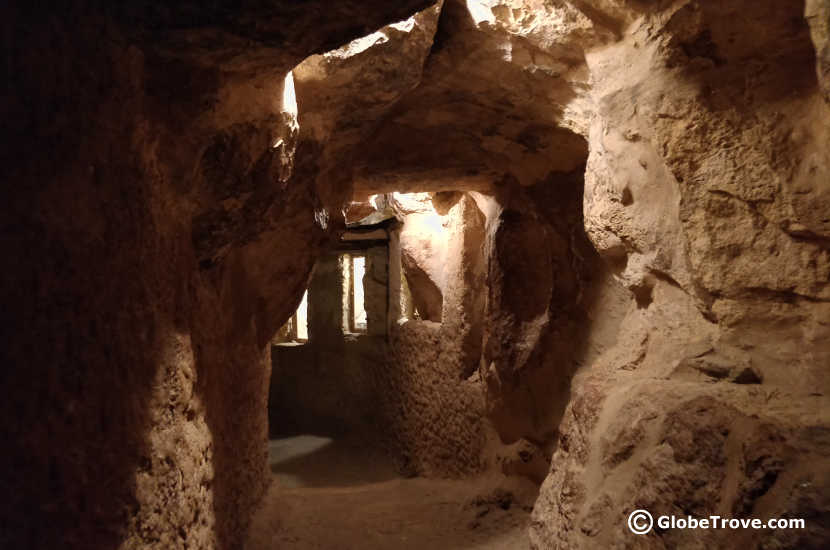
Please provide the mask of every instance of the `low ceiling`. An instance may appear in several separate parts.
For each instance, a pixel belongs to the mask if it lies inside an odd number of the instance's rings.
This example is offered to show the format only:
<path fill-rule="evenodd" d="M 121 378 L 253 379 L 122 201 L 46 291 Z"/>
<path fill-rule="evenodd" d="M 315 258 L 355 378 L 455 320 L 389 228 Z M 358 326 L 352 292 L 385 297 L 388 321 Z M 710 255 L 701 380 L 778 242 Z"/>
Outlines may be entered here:
<path fill-rule="evenodd" d="M 474 2 L 447 0 L 337 51 L 311 57 L 295 68 L 301 139 L 315 143 L 322 164 L 318 177 L 342 187 L 350 187 L 353 198 L 394 191 L 489 190 L 495 182 L 510 180 L 526 186 L 554 180 L 556 175 L 578 170 L 587 159 L 585 97 L 589 84 L 582 48 L 588 39 L 597 40 L 601 33 L 579 12 L 564 15 L 585 18 L 585 28 L 577 35 L 523 20 L 536 8 L 520 6 L 509 12 L 492 10 L 492 20 L 481 19 Z M 551 17 L 565 16 L 553 11 Z"/>

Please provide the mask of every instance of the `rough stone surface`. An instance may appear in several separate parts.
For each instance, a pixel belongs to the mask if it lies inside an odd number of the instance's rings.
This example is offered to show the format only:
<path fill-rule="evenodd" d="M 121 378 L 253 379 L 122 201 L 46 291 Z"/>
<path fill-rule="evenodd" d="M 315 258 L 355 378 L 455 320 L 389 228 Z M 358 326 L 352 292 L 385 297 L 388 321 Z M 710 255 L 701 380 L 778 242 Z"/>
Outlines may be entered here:
<path fill-rule="evenodd" d="M 282 110 L 284 74 L 308 54 L 331 49 L 425 7 L 427 2 L 373 3 L 344 1 L 281 6 L 258 2 L 197 4 L 178 1 L 161 7 L 138 1 L 109 5 L 93 2 L 48 9 L 16 2 L 3 3 L 5 62 L 2 98 L 2 242 L 9 261 L 2 278 L 2 376 L 0 487 L 6 496 L 0 506 L 0 547 L 12 548 L 234 548 L 268 482 L 266 453 L 267 341 L 297 305 L 325 230 L 314 219 L 325 206 L 303 180 L 287 181 L 290 151 L 273 144 L 290 136 Z"/>
<path fill-rule="evenodd" d="M 325 204 L 341 204 L 352 198 L 352 158 L 357 149 L 362 147 L 394 105 L 420 82 L 423 66 L 431 47 L 441 8 L 440 2 L 423 11 L 357 39 L 336 50 L 308 57 L 294 69 L 300 126 L 297 160 L 298 165 L 314 167 L 315 190 Z"/>
<path fill-rule="evenodd" d="M 487 292 L 481 372 L 489 417 L 504 442 L 555 450 L 532 530 L 535 547 L 589 548 L 612 543 L 626 547 L 729 546 L 731 539 L 664 532 L 638 539 L 625 538 L 622 512 L 637 502 L 664 508 L 671 501 L 695 511 L 722 510 L 738 515 L 822 516 L 825 475 L 820 467 L 805 474 L 793 446 L 817 460 L 827 454 L 820 435 L 827 427 L 827 302 L 830 290 L 827 222 L 830 160 L 827 88 L 827 2 L 735 2 L 446 2 L 419 85 L 397 102 L 356 160 L 354 179 L 357 192 L 475 190 L 486 221 L 484 288 Z M 731 422 L 747 423 L 737 434 L 780 442 L 776 475 L 730 468 L 753 460 L 734 447 L 735 436 L 723 433 L 697 455 L 687 456 L 703 425 L 714 431 Z M 817 547 L 828 538 L 819 520 L 802 536 L 777 532 L 774 545 Z M 808 494 L 789 498 L 792 480 L 804 475 Z M 409 252 L 415 263 L 427 266 L 441 255 Z M 674 444 L 661 441 L 670 429 L 679 431 Z M 638 403 L 654 413 L 646 427 Z M 669 473 L 649 479 L 657 463 Z"/>
<path fill-rule="evenodd" d="M 827 410 L 819 392 L 793 400 L 793 394 L 758 379 L 730 379 L 724 372 L 746 369 L 747 353 L 733 348 L 718 338 L 719 327 L 700 316 L 692 298 L 676 287 L 661 281 L 654 288 L 654 302 L 646 310 L 633 305 L 625 321 L 621 345 L 606 352 L 590 369 L 579 372 L 562 424 L 550 474 L 543 484 L 535 509 L 531 537 L 534 548 L 630 547 L 635 548 L 731 548 L 738 544 L 749 547 L 822 548 L 829 534 L 824 512 L 827 506 Z M 657 515 L 739 518 L 805 518 L 806 530 L 659 530 L 643 537 L 629 533 L 625 523 L 629 512 L 643 508 Z M 629 353 L 639 341 L 642 353 Z"/>
<path fill-rule="evenodd" d="M 413 474 L 439 476 L 456 476 L 478 472 L 488 464 L 484 451 L 491 433 L 484 419 L 484 391 L 477 369 L 481 351 L 484 306 L 483 301 L 484 259 L 482 245 L 484 234 L 484 217 L 473 199 L 464 193 L 443 204 L 440 198 L 432 198 L 439 208 L 431 214 L 445 232 L 437 240 L 447 248 L 442 265 L 434 263 L 435 256 L 421 255 L 423 269 L 430 265 L 440 269 L 444 282 L 441 321 L 411 320 L 393 326 L 389 349 L 388 368 L 384 370 L 381 382 L 381 408 L 388 417 L 387 440 L 402 470 Z M 405 215 L 401 238 L 402 257 L 407 255 L 407 226 L 421 224 L 420 213 Z M 411 271 L 404 269 L 408 279 Z"/>
<path fill-rule="evenodd" d="M 450 236 L 447 226 L 449 219 L 435 210 L 430 193 L 413 193 L 405 196 L 400 195 L 392 200 L 393 207 L 403 222 L 399 237 L 402 267 L 412 296 L 413 302 L 421 319 L 438 322 L 442 320 L 444 294 L 450 281 L 447 268 L 447 262 L 451 261 L 451 254 L 448 248 Z"/>
<path fill-rule="evenodd" d="M 483 469 L 483 450 L 487 441 L 487 433 L 482 423 L 484 408 L 482 385 L 476 380 L 461 380 L 452 372 L 458 357 L 445 352 L 445 335 L 440 324 L 429 321 L 409 321 L 393 332 L 390 348 L 390 363 L 394 368 L 383 371 L 383 387 L 390 391 L 382 396 L 381 408 L 391 415 L 389 426 L 390 447 L 401 471 L 406 474 L 445 477 L 475 473 Z"/>
<path fill-rule="evenodd" d="M 578 366 L 587 364 L 604 348 L 614 343 L 616 327 L 622 319 L 625 297 L 589 244 L 582 228 L 580 207 L 582 192 L 581 174 L 577 172 L 525 189 L 514 187 L 501 188 L 500 209 L 488 222 L 486 249 L 487 267 L 487 301 L 481 369 L 488 386 L 488 407 L 490 416 L 504 441 L 510 443 L 526 437 L 540 446 L 552 439 L 569 396 L 570 377 Z"/>
<path fill-rule="evenodd" d="M 7 50 L 0 114 L 3 118 L 1 246 L 9 259 L 2 282 L 2 429 L 0 546 L 14 548 L 235 548 L 266 485 L 268 342 L 299 302 L 317 256 L 365 206 L 347 207 L 377 193 L 431 192 L 430 208 L 401 209 L 400 257 L 425 320 L 391 325 L 383 366 L 359 386 L 376 400 L 388 444 L 408 472 L 430 475 L 463 475 L 490 466 L 538 479 L 548 467 L 529 534 L 534 548 L 824 548 L 828 545 L 830 338 L 830 4 L 826 1 L 450 0 L 430 6 L 425 2 L 188 3 L 100 5 L 94 2 L 53 11 L 7 3 L 2 6 Z M 806 518 L 804 531 L 656 531 L 638 538 L 626 532 L 626 514 L 635 507 L 668 514 Z M 421 229 L 438 220 L 436 235 Z"/>
<path fill-rule="evenodd" d="M 721 6 L 690 2 L 678 8 L 645 16 L 619 43 L 587 56 L 596 80 L 593 93 L 599 110 L 588 136 L 591 142 L 585 204 L 588 232 L 603 252 L 623 247 L 628 257 L 625 275 L 630 287 L 647 286 L 656 273 L 668 276 L 707 305 L 720 299 L 763 295 L 826 300 L 828 296 L 827 218 L 828 192 L 827 104 L 818 92 L 809 33 L 797 3 L 765 4 L 738 25 L 733 14 L 743 9 L 739 2 Z M 760 27 L 767 42 L 756 42 Z"/>
<path fill-rule="evenodd" d="M 537 548 L 638 547 L 646 548 L 755 546 L 762 542 L 784 548 L 820 548 L 829 537 L 824 516 L 827 472 L 813 465 L 826 461 L 828 349 L 815 335 L 826 333 L 827 259 L 828 106 L 815 75 L 813 50 L 802 4 L 680 2 L 660 9 L 634 10 L 627 19 L 619 18 L 619 39 L 587 53 L 595 112 L 588 127 L 589 152 L 584 207 L 587 235 L 635 298 L 614 347 L 575 380 L 549 476 L 536 507 L 532 539 Z M 810 517 L 807 531 L 684 532 L 672 530 L 638 538 L 625 532 L 626 514 L 639 507 L 661 514 L 722 515 L 732 517 Z M 813 21 L 814 42 L 821 42 L 821 25 Z"/>

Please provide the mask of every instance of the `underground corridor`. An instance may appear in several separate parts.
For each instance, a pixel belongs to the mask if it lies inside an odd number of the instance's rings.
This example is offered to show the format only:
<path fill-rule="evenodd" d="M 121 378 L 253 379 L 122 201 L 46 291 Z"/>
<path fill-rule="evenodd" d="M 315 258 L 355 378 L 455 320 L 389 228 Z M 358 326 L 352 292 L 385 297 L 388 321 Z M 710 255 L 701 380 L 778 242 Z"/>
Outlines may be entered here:
<path fill-rule="evenodd" d="M 826 549 L 830 538 L 830 0 L 642 0 L 259 0 L 79 2 L 50 6 L 13 0 L 0 6 L 3 51 L 0 234 L 6 256 L 2 279 L 0 401 L 0 549 L 21 550 L 361 550 Z"/>
<path fill-rule="evenodd" d="M 275 481 L 252 528 L 252 549 L 287 545 L 312 548 L 352 547 L 357 548 L 499 548 L 526 547 L 530 511 L 550 460 L 544 447 L 523 439 L 503 446 L 494 428 L 486 425 L 485 385 L 478 370 L 484 339 L 487 219 L 482 212 L 497 209 L 494 199 L 476 192 L 444 191 L 376 194 L 349 203 L 340 243 L 318 258 L 299 306 L 271 343 L 272 380 L 269 398 L 270 459 Z M 569 257 L 567 247 L 556 251 L 529 249 L 494 258 L 494 270 L 519 261 L 549 273 L 554 252 Z M 550 219 L 560 219 L 563 232 L 580 219 L 578 184 L 570 194 L 569 217 L 558 207 Z M 527 231 L 510 221 L 499 231 Z M 533 231 L 554 231 L 553 226 L 533 223 Z M 560 279 L 574 285 L 578 274 L 569 274 Z M 571 269 L 570 262 L 560 261 L 562 271 Z M 505 237 L 492 235 L 492 246 Z M 550 415 L 561 411 L 537 411 Z"/>

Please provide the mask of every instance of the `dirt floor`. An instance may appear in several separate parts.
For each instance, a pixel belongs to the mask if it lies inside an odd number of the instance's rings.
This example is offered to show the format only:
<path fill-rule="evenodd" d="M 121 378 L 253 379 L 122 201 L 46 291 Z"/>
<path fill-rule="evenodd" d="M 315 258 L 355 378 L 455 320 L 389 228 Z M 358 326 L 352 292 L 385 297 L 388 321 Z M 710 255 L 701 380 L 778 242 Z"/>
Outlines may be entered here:
<path fill-rule="evenodd" d="M 528 548 L 527 531 L 530 510 L 536 494 L 535 486 L 521 479 L 499 476 L 469 480 L 405 479 L 398 477 L 388 460 L 368 452 L 361 446 L 313 436 L 301 436 L 271 442 L 271 460 L 274 482 L 252 526 L 247 546 L 249 550 L 282 549 L 356 550 L 395 549 L 440 550 L 463 549 L 495 550 Z"/>

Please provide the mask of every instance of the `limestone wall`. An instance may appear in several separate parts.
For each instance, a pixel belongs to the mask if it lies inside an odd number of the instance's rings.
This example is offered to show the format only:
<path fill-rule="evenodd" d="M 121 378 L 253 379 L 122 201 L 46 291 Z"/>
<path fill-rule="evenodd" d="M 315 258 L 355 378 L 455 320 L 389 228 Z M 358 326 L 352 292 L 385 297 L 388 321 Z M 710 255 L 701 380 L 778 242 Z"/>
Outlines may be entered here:
<path fill-rule="evenodd" d="M 0 216 L 6 261 L 0 286 L 1 357 L 0 452 L 0 548 L 236 548 L 251 512 L 268 483 L 266 405 L 270 361 L 266 344 L 299 302 L 317 249 L 331 226 L 319 212 L 339 212 L 339 204 L 322 204 L 306 182 L 312 166 L 298 165 L 293 183 L 288 183 L 292 150 L 290 109 L 283 103 L 285 74 L 310 53 L 327 50 L 407 16 L 427 3 L 335 2 L 281 7 L 259 3 L 155 4 L 133 1 L 110 4 L 91 2 L 45 6 L 16 2 L 2 3 L 4 74 L 0 103 L 3 120 Z"/>
<path fill-rule="evenodd" d="M 388 355 L 389 367 L 379 374 L 379 396 L 386 421 L 387 440 L 402 469 L 413 474 L 440 476 L 456 476 L 478 472 L 486 465 L 484 451 L 489 435 L 484 418 L 483 386 L 477 372 L 481 351 L 481 335 L 483 315 L 483 254 L 484 218 L 472 198 L 464 194 L 456 194 L 448 204 L 438 208 L 444 215 L 432 211 L 433 220 L 441 229 L 437 244 L 445 251 L 436 262 L 435 249 L 412 249 L 411 235 L 420 235 L 416 227 L 423 223 L 423 214 L 404 214 L 401 241 L 403 254 L 418 252 L 410 256 L 424 273 L 433 270 L 442 282 L 441 321 L 411 320 L 393 326 Z"/>
<path fill-rule="evenodd" d="M 267 482 L 266 415 L 271 337 L 297 307 L 319 252 L 338 243 L 344 203 L 357 192 L 446 191 L 447 255 L 416 259 L 440 293 L 440 324 L 413 321 L 387 330 L 386 368 L 353 376 L 347 396 L 382 396 L 352 419 L 383 417 L 387 440 L 413 473 L 462 474 L 481 467 L 491 425 L 504 444 L 529 444 L 550 463 L 531 531 L 535 548 L 776 546 L 782 548 L 824 548 L 828 540 L 828 320 L 830 316 L 827 1 L 447 1 L 428 7 L 424 1 L 275 3 L 89 3 L 47 9 L 20 3 L 3 3 L 5 67 L 0 109 L 4 122 L 0 167 L 3 252 L 0 429 L 1 546 L 12 548 L 234 548 Z M 623 539 L 625 511 L 634 507 L 679 513 L 808 518 L 804 532 L 662 533 Z M 338 49 L 297 72 L 295 107 L 287 73 L 308 55 Z M 342 45 L 394 21 L 366 49 Z M 406 231 L 400 233 L 406 270 Z"/>
<path fill-rule="evenodd" d="M 501 439 L 553 451 L 531 533 L 535 548 L 734 546 L 727 533 L 659 533 L 640 538 L 626 537 L 624 510 L 636 507 L 681 511 L 818 518 L 828 510 L 826 483 L 826 458 L 827 402 L 828 184 L 827 1 L 538 2 L 522 0 L 483 2 L 447 0 L 417 87 L 400 97 L 355 159 L 355 188 L 369 192 L 475 191 L 486 220 L 482 381 L 486 383 L 485 408 Z M 819 547 L 829 539 L 825 522 L 816 519 L 804 533 L 746 533 L 738 544 Z M 411 334 L 413 341 L 436 341 L 437 327 L 424 324 Z M 431 276 L 445 303 L 444 278 Z M 417 262 L 430 269 L 429 256 Z"/>

